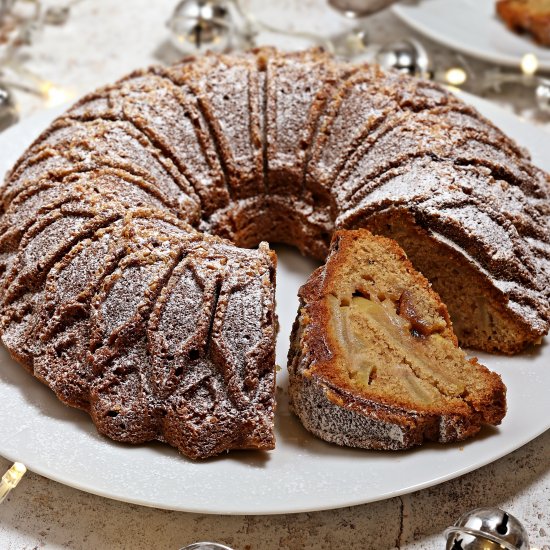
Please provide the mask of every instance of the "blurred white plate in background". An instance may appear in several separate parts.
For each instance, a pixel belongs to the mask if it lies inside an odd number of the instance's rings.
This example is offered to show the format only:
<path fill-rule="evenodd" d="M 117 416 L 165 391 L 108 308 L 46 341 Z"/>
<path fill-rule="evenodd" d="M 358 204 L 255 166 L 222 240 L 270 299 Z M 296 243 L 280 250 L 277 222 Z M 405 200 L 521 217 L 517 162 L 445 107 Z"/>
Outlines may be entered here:
<path fill-rule="evenodd" d="M 508 29 L 503 21 L 495 14 L 495 0 L 414 0 L 392 6 L 393 12 L 404 22 L 418 32 L 450 48 L 486 61 L 504 65 L 519 67 L 522 57 L 528 53 L 535 54 L 539 60 L 540 70 L 550 71 L 550 48 L 545 48 L 536 44 L 529 34 L 518 34 Z"/>

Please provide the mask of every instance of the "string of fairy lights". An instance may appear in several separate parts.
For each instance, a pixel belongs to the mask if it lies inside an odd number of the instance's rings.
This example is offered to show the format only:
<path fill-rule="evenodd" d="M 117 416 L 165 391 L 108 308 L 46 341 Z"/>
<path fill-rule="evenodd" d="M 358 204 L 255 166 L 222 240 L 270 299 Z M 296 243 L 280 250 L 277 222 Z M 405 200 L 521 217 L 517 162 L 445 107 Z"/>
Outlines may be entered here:
<path fill-rule="evenodd" d="M 55 106 L 72 99 L 73 94 L 42 76 L 34 73 L 26 67 L 25 58 L 44 26 L 60 26 L 65 24 L 69 18 L 72 6 L 81 0 L 68 0 L 65 4 L 45 5 L 39 0 L 0 0 L 0 131 L 17 122 L 19 118 L 19 111 L 17 101 L 17 93 L 32 94 L 41 98 L 46 108 Z"/>
<path fill-rule="evenodd" d="M 259 46 L 260 34 L 265 33 L 300 39 L 305 45 L 319 45 L 339 56 L 358 61 L 374 61 L 385 67 L 394 69 L 482 95 L 487 92 L 499 94 L 509 85 L 522 86 L 532 95 L 534 106 L 541 112 L 550 114 L 550 79 L 540 75 L 538 58 L 529 52 L 519 62 L 516 70 L 496 68 L 475 73 L 464 58 L 457 54 L 455 65 L 441 67 L 418 40 L 408 38 L 383 44 L 370 42 L 367 17 L 391 4 L 396 0 L 327 0 L 327 9 L 336 9 L 342 16 L 355 21 L 352 29 L 334 38 L 306 31 L 277 28 L 259 19 L 251 10 L 245 9 L 242 0 L 183 0 L 176 4 L 167 24 L 170 39 L 175 48 L 183 54 L 198 54 L 208 51 L 227 51 Z M 47 77 L 35 74 L 26 67 L 22 51 L 29 53 L 44 25 L 63 26 L 69 21 L 73 5 L 82 0 L 68 0 L 63 4 L 48 5 L 47 0 L 0 0 L 0 131 L 15 123 L 19 118 L 18 93 L 33 94 L 41 98 L 46 108 L 62 104 L 74 98 L 76 93 L 51 81 Z"/>

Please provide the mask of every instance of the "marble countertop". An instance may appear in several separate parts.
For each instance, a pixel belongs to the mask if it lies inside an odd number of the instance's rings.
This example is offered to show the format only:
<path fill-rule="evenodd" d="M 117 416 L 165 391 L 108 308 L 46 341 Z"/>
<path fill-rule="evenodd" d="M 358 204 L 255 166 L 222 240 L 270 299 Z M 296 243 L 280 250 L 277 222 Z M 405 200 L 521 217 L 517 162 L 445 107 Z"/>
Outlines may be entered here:
<path fill-rule="evenodd" d="M 240 550 L 263 549 L 336 549 L 340 548 L 434 550 L 444 547 L 443 531 L 463 513 L 475 507 L 497 505 L 520 519 L 528 531 L 533 548 L 550 550 L 550 430 L 508 456 L 471 473 L 429 489 L 375 503 L 329 511 L 273 516 L 212 516 L 152 509 L 110 500 L 76 490 L 29 472 L 0 508 L 0 546 L 3 550 L 130 548 L 134 550 L 177 549 L 196 540 L 216 540 Z M 75 98 L 136 68 L 152 63 L 171 62 L 180 56 L 169 43 L 165 24 L 177 2 L 170 0 L 120 2 L 115 0 L 82 0 L 72 5 L 70 19 L 63 26 L 46 26 L 31 46 L 24 48 L 25 67 L 62 90 L 61 99 Z M 282 0 L 267 2 L 248 0 L 245 4 L 259 17 L 268 17 L 272 25 L 332 34 L 341 32 L 349 23 L 328 9 L 322 0 Z M 370 33 L 373 41 L 388 41 L 415 35 L 389 12 L 384 12 L 369 20 Z M 534 111 L 526 95 L 512 90 L 495 98 L 502 106 L 550 129 L 550 118 Z M 18 111 L 23 118 L 54 104 L 58 98 L 51 96 L 49 103 L 39 96 L 17 92 Z M 421 38 L 438 63 L 453 65 L 456 56 L 444 48 Z M 491 68 L 482 62 L 469 60 L 476 70 Z M 0 473 L 11 465 L 0 457 Z M 278 42 L 274 37 L 260 36 L 262 42 Z"/>

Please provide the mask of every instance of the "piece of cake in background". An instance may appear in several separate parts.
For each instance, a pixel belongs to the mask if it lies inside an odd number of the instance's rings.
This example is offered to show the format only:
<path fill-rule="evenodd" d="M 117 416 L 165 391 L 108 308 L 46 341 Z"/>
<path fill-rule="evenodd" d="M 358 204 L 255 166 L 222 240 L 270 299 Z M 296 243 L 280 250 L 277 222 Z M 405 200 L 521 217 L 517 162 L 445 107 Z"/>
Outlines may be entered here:
<path fill-rule="evenodd" d="M 505 23 L 510 30 L 521 33 L 525 32 L 530 34 L 538 44 L 545 46 L 550 46 L 550 0 L 497 0 L 496 7 L 496 12 Z"/>
<path fill-rule="evenodd" d="M 341 445 L 373 449 L 400 450 L 432 440 L 445 443 L 463 440 L 476 434 L 484 424 L 498 425 L 506 413 L 506 389 L 499 376 L 466 355 L 458 346 L 446 308 L 427 280 L 412 265 L 395 241 L 374 235 L 365 230 L 335 232 L 327 262 L 315 271 L 300 291 L 300 308 L 293 329 L 289 354 L 289 391 L 292 408 L 307 429 L 322 439 Z"/>

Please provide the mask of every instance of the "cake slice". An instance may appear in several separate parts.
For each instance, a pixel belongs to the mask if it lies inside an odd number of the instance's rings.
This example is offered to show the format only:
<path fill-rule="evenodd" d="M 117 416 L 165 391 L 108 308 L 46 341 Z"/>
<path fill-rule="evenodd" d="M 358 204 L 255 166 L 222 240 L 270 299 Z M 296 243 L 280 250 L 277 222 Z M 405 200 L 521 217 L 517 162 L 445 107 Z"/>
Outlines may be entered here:
<path fill-rule="evenodd" d="M 506 412 L 506 389 L 499 376 L 466 355 L 458 346 L 446 308 L 425 277 L 415 270 L 403 251 L 395 241 L 374 235 L 365 230 L 335 232 L 326 264 L 315 271 L 299 293 L 301 304 L 292 335 L 289 355 L 290 395 L 292 408 L 307 429 L 322 439 L 342 445 L 375 449 L 400 450 L 428 441 L 451 442 L 474 436 L 484 424 L 499 425 Z"/>
<path fill-rule="evenodd" d="M 530 33 L 538 44 L 545 46 L 550 46 L 550 0 L 497 0 L 496 7 L 496 12 L 503 20 L 510 30 L 517 32 L 526 32 Z"/>

